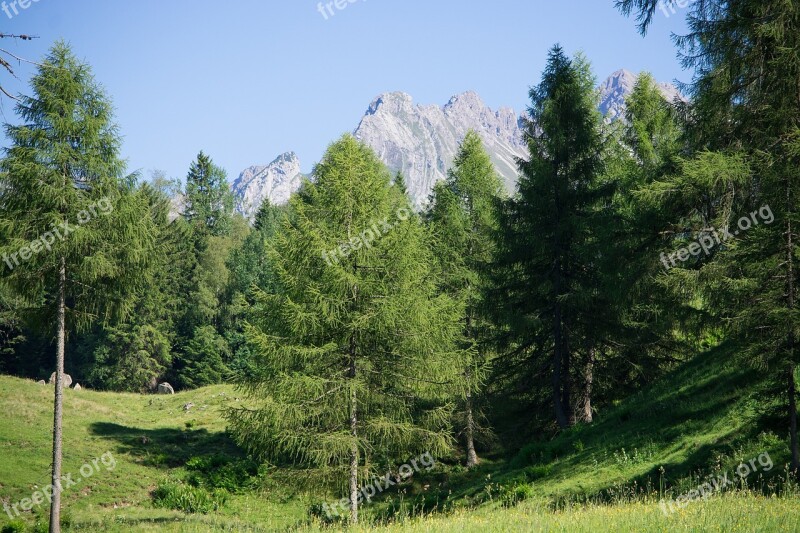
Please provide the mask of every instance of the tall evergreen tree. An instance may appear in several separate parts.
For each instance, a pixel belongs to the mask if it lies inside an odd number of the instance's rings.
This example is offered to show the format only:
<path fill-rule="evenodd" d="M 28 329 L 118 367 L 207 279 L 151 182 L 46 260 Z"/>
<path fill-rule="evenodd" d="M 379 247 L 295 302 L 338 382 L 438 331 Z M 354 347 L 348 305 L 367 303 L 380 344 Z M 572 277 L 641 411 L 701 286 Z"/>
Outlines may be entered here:
<path fill-rule="evenodd" d="M 331 146 L 315 171 L 316 181 L 291 201 L 291 224 L 285 224 L 270 246 L 270 263 L 277 275 L 279 290 L 259 293 L 247 332 L 257 358 L 256 375 L 243 383 L 256 408 L 230 412 L 231 428 L 238 442 L 261 457 L 313 466 L 345 477 L 350 495 L 350 522 L 358 521 L 359 480 L 424 450 L 436 456 L 451 450 L 450 407 L 446 400 L 455 379 L 453 345 L 460 328 L 456 305 L 446 296 L 438 295 L 431 275 L 432 261 L 424 225 L 408 211 L 407 201 L 391 183 L 390 173 L 370 150 L 348 135 Z"/>
<path fill-rule="evenodd" d="M 488 271 L 494 255 L 494 239 L 498 226 L 498 203 L 503 193 L 503 186 L 478 134 L 471 130 L 465 137 L 446 181 L 438 183 L 434 189 L 427 217 L 434 235 L 434 250 L 440 272 L 438 276 L 443 290 L 463 306 L 463 348 L 472 356 L 464 371 L 464 403 L 459 422 L 466 446 L 468 467 L 473 467 L 479 463 L 475 447 L 475 434 L 478 430 L 477 423 L 476 401 L 480 390 L 482 371 L 488 360 L 487 347 L 487 331 L 490 327 L 485 300 L 488 284 Z"/>
<path fill-rule="evenodd" d="M 535 369 L 550 368 L 550 397 L 558 426 L 564 429 L 575 422 L 572 387 L 576 353 L 588 355 L 594 348 L 599 309 L 602 305 L 597 261 L 607 253 L 603 233 L 608 227 L 608 204 L 614 189 L 602 182 L 604 143 L 594 87 L 583 59 L 572 62 L 557 45 L 551 50 L 541 84 L 531 90 L 530 118 L 525 131 L 531 159 L 519 161 L 521 175 L 516 196 L 507 202 L 502 209 L 496 271 L 495 301 L 503 303 L 508 332 L 504 339 L 509 355 L 498 362 L 512 373 L 523 372 L 522 380 L 529 383 Z M 539 358 L 549 353 L 549 364 L 543 365 Z"/>
<path fill-rule="evenodd" d="M 93 79 L 90 68 L 76 59 L 67 45 L 60 43 L 53 47 L 32 80 L 33 97 L 23 97 L 15 109 L 24 124 L 6 126 L 6 134 L 12 143 L 0 165 L 0 199 L 4 232 L 12 237 L 3 250 L 10 272 L 2 279 L 35 306 L 25 310 L 28 317 L 38 316 L 41 324 L 51 327 L 57 343 L 56 357 L 52 476 L 53 490 L 49 531 L 60 532 L 63 395 L 64 359 L 68 332 L 82 329 L 95 321 L 110 321 L 115 314 L 124 315 L 131 310 L 130 295 L 141 281 L 139 274 L 151 254 L 152 232 L 146 206 L 130 190 L 130 180 L 123 180 L 123 163 L 119 156 L 120 139 L 112 122 L 112 109 L 108 100 Z"/>

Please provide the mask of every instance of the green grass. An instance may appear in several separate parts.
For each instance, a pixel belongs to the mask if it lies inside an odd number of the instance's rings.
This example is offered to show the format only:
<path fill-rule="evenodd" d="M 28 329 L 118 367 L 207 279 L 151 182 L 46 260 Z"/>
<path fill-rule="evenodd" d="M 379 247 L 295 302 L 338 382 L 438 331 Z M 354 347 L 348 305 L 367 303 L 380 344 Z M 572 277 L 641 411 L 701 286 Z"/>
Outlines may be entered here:
<path fill-rule="evenodd" d="M 786 484 L 787 433 L 779 413 L 780 396 L 770 393 L 764 374 L 741 366 L 732 350 L 722 347 L 700 355 L 652 387 L 600 414 L 594 425 L 577 427 L 552 439 L 532 443 L 515 457 L 487 459 L 474 471 L 467 471 L 442 458 L 440 468 L 379 499 L 361 512 L 365 521 L 396 531 L 799 531 L 800 501 L 792 483 Z M 195 474 L 192 458 L 222 455 L 236 460 L 244 458 L 225 432 L 222 409 L 242 404 L 231 386 L 216 386 L 166 397 L 67 390 L 65 409 L 64 471 L 79 477 L 82 465 L 111 452 L 117 464 L 112 471 L 101 465 L 96 473 L 64 492 L 64 507 L 75 531 L 242 531 L 317 530 L 318 525 L 309 522 L 308 509 L 312 504 L 341 497 L 318 490 L 314 495 L 285 481 L 288 472 L 261 471 L 258 490 L 232 491 L 218 510 L 194 515 L 153 506 L 152 492 L 160 485 L 170 487 L 170 498 L 183 498 L 169 482 Z M 0 500 L 15 503 L 49 482 L 53 389 L 24 380 L 0 376 Z M 703 482 L 704 476 L 727 472 L 765 452 L 773 459 L 774 469 L 747 477 L 747 491 L 721 495 L 691 505 L 667 518 L 656 502 L 687 492 Z M 23 517 L 28 524 L 46 518 L 46 508 Z M 783 496 L 774 498 L 759 496 L 777 492 Z M 0 528 L 9 518 L 0 512 Z"/>

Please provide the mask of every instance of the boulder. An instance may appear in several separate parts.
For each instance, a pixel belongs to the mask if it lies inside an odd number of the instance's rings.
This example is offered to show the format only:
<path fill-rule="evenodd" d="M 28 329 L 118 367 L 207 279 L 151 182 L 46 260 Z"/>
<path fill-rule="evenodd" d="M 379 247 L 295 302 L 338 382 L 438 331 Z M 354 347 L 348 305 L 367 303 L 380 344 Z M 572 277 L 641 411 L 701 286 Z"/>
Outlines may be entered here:
<path fill-rule="evenodd" d="M 78 391 L 82 390 L 82 386 L 81 388 L 80 384 L 76 384 L 73 389 L 76 391 Z"/>
<path fill-rule="evenodd" d="M 158 385 L 158 394 L 173 394 L 175 393 L 173 388 L 170 384 L 165 382 Z"/>
<path fill-rule="evenodd" d="M 63 376 L 62 381 L 64 387 L 69 387 L 72 385 L 73 381 L 70 375 L 69 375 L 65 373 Z M 54 384 L 56 379 L 56 374 L 57 373 L 53 372 L 50 377 L 48 384 Z"/>
<path fill-rule="evenodd" d="M 36 383 L 39 385 L 46 385 L 46 382 L 43 380 L 41 380 Z"/>

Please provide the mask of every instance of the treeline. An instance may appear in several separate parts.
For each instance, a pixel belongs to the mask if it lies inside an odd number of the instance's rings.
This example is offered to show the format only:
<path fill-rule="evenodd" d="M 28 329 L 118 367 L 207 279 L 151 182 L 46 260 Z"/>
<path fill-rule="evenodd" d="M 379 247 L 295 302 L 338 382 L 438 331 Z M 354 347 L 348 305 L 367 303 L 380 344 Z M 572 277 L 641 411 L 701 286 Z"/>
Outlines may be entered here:
<path fill-rule="evenodd" d="M 241 314 L 252 284 L 268 284 L 268 270 L 264 265 L 264 241 L 274 230 L 283 208 L 263 204 L 253 225 L 235 213 L 226 174 L 202 151 L 190 167 L 184 185 L 156 173 L 146 181 L 135 175 L 124 175 L 118 152 L 120 141 L 111 119 L 109 101 L 65 45 L 55 46 L 32 84 L 36 96 L 23 99 L 17 107 L 23 126 L 5 126 L 11 144 L 2 163 L 3 204 L 2 221 L 3 238 L 2 349 L 0 372 L 47 380 L 54 369 L 57 349 L 55 321 L 57 284 L 51 278 L 60 250 L 67 253 L 65 279 L 66 371 L 85 387 L 130 392 L 154 391 L 159 382 L 168 381 L 178 389 L 193 388 L 229 380 L 235 372 L 245 370 L 251 359 L 242 334 Z M 32 244 L 64 224 L 75 229 L 36 253 L 27 253 Z M 99 201 L 108 202 L 110 212 L 81 221 L 83 209 Z M 52 125 L 64 120 L 54 109 L 71 109 L 78 118 L 62 126 L 63 132 L 52 132 Z M 81 132 L 76 147 L 70 146 L 75 131 Z M 59 93 L 44 90 L 55 85 Z"/>

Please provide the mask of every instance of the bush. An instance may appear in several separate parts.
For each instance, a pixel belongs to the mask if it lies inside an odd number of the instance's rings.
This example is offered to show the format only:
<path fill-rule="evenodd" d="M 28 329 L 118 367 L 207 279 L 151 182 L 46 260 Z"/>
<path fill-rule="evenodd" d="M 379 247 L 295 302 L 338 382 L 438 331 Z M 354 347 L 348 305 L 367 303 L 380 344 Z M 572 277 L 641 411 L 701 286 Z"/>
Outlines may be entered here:
<path fill-rule="evenodd" d="M 337 525 L 341 525 L 346 523 L 349 515 L 346 513 L 337 514 L 329 513 L 331 514 L 325 512 L 325 508 L 323 503 L 315 503 L 308 507 L 308 514 L 311 519 L 319 521 L 322 524 L 328 526 Z"/>
<path fill-rule="evenodd" d="M 27 527 L 24 521 L 19 520 L 15 520 L 4 526 L 0 532 L 1 533 L 25 533 Z"/>
<path fill-rule="evenodd" d="M 525 468 L 524 471 L 527 481 L 535 481 L 542 478 L 547 476 L 551 473 L 552 469 L 552 465 L 546 465 L 530 466 Z"/>
<path fill-rule="evenodd" d="M 511 485 L 504 486 L 501 491 L 501 502 L 504 507 L 512 507 L 516 505 L 520 502 L 530 498 L 534 494 L 532 485 L 523 483 L 515 483 Z"/>
<path fill-rule="evenodd" d="M 186 464 L 186 468 L 190 471 L 188 482 L 195 487 L 200 487 L 210 490 L 223 489 L 230 493 L 237 494 L 253 488 L 257 485 L 258 464 L 248 459 L 235 459 L 221 455 L 192 457 Z"/>
<path fill-rule="evenodd" d="M 153 493 L 153 502 L 156 507 L 178 510 L 188 514 L 197 513 L 207 514 L 209 512 L 218 510 L 227 501 L 227 494 L 224 490 L 218 489 L 210 492 L 200 487 L 194 487 L 180 482 L 170 481 L 161 482 Z"/>

